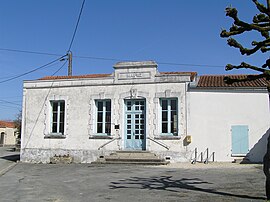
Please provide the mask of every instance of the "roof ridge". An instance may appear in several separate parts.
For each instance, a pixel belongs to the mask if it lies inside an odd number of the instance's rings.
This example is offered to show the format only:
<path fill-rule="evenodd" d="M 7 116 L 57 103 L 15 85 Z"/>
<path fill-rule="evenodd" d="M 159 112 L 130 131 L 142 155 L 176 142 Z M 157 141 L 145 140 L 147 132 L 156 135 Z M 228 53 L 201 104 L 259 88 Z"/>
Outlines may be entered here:
<path fill-rule="evenodd" d="M 99 74 L 92 74 L 76 75 L 69 76 L 67 75 L 51 76 L 46 76 L 39 79 L 37 80 L 43 80 L 58 79 L 65 79 L 80 78 L 97 78 L 110 76 L 113 74 L 111 73 L 101 73 Z"/>

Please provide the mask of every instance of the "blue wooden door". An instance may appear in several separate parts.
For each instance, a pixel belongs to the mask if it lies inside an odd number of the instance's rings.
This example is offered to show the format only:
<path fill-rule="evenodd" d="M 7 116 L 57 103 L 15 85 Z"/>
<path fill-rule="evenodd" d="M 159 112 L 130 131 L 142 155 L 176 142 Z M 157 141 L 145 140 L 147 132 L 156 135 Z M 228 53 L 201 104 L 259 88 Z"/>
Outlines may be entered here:
<path fill-rule="evenodd" d="M 244 155 L 248 153 L 249 147 L 248 130 L 248 126 L 246 125 L 235 125 L 231 127 L 232 137 L 232 155 Z"/>
<path fill-rule="evenodd" d="M 125 100 L 125 148 L 128 150 L 145 150 L 146 145 L 145 128 L 145 100 Z"/>

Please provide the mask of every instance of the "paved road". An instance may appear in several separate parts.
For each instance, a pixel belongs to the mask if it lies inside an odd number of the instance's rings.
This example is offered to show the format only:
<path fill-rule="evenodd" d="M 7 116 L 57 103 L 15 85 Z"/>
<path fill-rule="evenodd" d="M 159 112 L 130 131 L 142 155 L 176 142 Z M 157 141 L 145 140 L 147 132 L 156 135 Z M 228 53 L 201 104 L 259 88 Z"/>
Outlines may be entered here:
<path fill-rule="evenodd" d="M 14 153 L 13 148 L 4 147 L 0 147 L 0 176 L 4 174 L 6 172 L 11 168 L 16 165 L 17 160 L 19 160 L 19 152 L 15 152 Z"/>
<path fill-rule="evenodd" d="M 62 165 L 52 165 L 17 163 L 18 164 L 0 177 L 0 202 L 13 201 L 30 202 L 34 201 L 65 202 L 109 201 L 114 202 L 131 202 L 142 201 L 146 202 L 173 201 L 251 201 L 265 201 L 264 186 L 264 176 L 261 169 L 261 165 L 215 166 L 202 166 L 196 165 L 192 167 L 188 166 L 165 166 L 157 167 L 135 166 L 103 165 L 78 164 Z"/>

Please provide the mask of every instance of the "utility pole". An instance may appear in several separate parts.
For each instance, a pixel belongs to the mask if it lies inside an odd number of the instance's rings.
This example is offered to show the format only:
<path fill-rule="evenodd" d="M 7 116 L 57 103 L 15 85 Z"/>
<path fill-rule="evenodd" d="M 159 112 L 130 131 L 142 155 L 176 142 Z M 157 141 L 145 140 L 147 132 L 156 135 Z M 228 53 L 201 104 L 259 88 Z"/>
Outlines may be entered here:
<path fill-rule="evenodd" d="M 68 53 L 68 76 L 72 76 L 72 53 L 70 50 Z"/>

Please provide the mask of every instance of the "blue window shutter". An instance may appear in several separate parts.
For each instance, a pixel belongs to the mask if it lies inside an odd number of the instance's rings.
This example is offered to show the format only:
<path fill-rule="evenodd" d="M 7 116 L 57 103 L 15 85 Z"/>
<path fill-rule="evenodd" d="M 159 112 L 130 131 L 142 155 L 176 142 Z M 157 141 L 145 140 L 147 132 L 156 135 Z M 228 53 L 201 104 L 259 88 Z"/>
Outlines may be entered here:
<path fill-rule="evenodd" d="M 232 139 L 232 155 L 244 155 L 248 153 L 249 145 L 248 130 L 248 126 L 246 125 L 235 125 L 231 127 Z"/>

